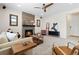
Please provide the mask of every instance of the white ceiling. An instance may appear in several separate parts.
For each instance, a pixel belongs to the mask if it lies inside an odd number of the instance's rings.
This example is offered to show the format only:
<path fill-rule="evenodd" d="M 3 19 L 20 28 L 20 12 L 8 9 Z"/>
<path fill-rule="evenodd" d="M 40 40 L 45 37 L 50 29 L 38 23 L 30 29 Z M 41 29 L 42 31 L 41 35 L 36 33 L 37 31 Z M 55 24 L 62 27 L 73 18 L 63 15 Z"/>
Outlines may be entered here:
<path fill-rule="evenodd" d="M 42 7 L 42 4 L 44 3 L 1 3 L 0 6 L 1 8 L 3 4 L 4 5 L 8 8 L 7 9 L 19 11 L 23 11 L 29 13 L 39 16 L 41 16 L 42 13 L 44 17 L 45 16 L 50 16 L 50 15 L 62 12 L 71 10 L 77 8 L 79 8 L 79 4 L 77 3 L 72 4 L 66 3 L 55 3 L 51 6 L 48 8 L 47 7 L 47 12 L 46 13 L 41 9 L 37 9 L 33 7 Z M 22 5 L 20 7 L 16 6 L 18 5 Z M 47 4 L 47 3 L 46 2 L 46 4 Z"/>
<path fill-rule="evenodd" d="M 43 10 L 41 9 L 37 9 L 33 7 L 42 7 L 42 3 L 3 3 L 5 4 L 1 4 L 1 6 L 4 5 L 6 5 L 7 9 L 14 10 L 22 11 L 36 15 L 40 16 L 40 13 L 43 13 Z M 22 5 L 20 7 L 16 6 L 18 5 Z"/>

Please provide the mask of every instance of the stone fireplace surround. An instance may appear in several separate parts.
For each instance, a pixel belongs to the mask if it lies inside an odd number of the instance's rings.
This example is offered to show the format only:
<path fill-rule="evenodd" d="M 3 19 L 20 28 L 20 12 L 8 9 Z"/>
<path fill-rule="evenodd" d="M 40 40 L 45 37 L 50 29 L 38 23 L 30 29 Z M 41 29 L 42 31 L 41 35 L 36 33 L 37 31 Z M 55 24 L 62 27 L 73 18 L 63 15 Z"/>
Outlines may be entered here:
<path fill-rule="evenodd" d="M 22 31 L 22 36 L 24 39 L 25 35 L 25 31 L 28 30 L 26 31 L 30 30 L 33 30 L 33 34 L 35 34 L 35 27 L 31 27 L 33 26 L 29 27 L 31 26 L 23 26 Z"/>
<path fill-rule="evenodd" d="M 33 25 L 35 21 L 35 15 L 30 14 L 25 12 L 22 12 L 22 37 L 25 37 L 25 31 L 28 30 L 33 30 L 33 35 L 35 32 L 35 25 Z"/>

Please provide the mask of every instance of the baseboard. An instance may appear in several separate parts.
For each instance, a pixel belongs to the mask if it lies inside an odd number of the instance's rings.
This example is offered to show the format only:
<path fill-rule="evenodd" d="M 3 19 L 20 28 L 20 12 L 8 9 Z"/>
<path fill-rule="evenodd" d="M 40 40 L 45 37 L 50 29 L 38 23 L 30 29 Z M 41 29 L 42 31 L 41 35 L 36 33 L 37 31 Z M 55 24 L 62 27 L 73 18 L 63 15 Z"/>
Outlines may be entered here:
<path fill-rule="evenodd" d="M 79 37 L 78 35 L 69 35 L 72 37 Z"/>

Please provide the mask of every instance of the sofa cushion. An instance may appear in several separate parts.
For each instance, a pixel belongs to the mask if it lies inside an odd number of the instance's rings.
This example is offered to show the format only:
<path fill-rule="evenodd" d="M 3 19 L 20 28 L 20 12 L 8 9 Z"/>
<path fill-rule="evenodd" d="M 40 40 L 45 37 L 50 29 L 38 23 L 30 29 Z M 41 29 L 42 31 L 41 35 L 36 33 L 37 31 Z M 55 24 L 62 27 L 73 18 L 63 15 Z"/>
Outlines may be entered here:
<path fill-rule="evenodd" d="M 7 38 L 6 33 L 4 33 L 4 32 L 0 34 L 0 44 L 8 42 Z"/>
<path fill-rule="evenodd" d="M 28 41 L 33 42 L 32 39 L 32 37 L 28 37 L 26 38 L 22 38 L 9 42 L 3 43 L 5 44 L 0 44 L 0 48 L 2 49 L 3 48 L 10 47 L 14 44 L 18 43 L 22 43 Z"/>
<path fill-rule="evenodd" d="M 20 42 L 24 42 L 28 41 L 33 43 L 32 37 L 28 37 L 27 38 L 23 38 L 19 39 L 23 41 Z"/>

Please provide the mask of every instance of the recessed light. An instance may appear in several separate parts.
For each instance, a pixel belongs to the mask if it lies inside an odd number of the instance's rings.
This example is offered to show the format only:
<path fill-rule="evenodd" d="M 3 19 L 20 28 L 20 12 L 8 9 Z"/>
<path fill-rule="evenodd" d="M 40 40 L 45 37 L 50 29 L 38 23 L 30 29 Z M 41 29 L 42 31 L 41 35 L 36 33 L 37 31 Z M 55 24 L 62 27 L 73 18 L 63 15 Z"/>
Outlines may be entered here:
<path fill-rule="evenodd" d="M 71 5 L 74 3 L 69 3 Z"/>
<path fill-rule="evenodd" d="M 41 13 L 41 16 L 43 16 L 43 13 Z"/>
<path fill-rule="evenodd" d="M 19 7 L 21 7 L 21 5 L 16 5 Z"/>

